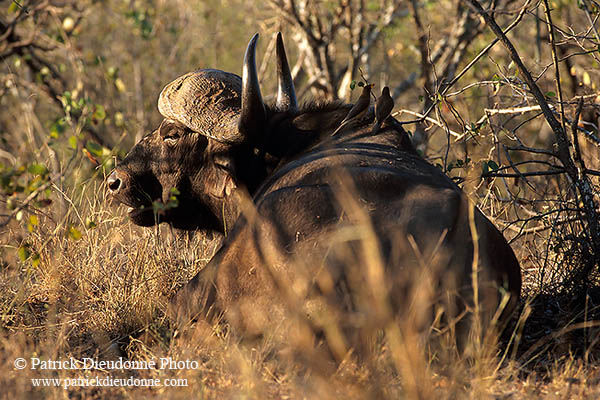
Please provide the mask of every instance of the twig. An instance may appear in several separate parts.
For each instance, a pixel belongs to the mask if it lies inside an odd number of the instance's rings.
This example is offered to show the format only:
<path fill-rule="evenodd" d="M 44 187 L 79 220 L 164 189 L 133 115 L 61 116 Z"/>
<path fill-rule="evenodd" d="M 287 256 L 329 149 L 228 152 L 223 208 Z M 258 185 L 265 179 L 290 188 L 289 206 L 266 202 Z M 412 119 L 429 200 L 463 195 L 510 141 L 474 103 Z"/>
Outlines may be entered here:
<path fill-rule="evenodd" d="M 585 172 L 585 173 L 591 175 L 596 176 L 600 176 L 600 171 L 588 169 L 586 167 Z"/>
<path fill-rule="evenodd" d="M 558 158 L 558 155 L 553 152 L 549 150 L 534 148 L 522 145 L 518 145 L 520 146 L 506 146 L 507 150 L 516 151 L 522 151 L 539 154 L 543 154 L 557 158 Z"/>
<path fill-rule="evenodd" d="M 443 129 L 447 129 L 446 128 L 443 123 L 433 118 L 425 116 L 426 115 L 406 109 L 402 109 L 393 113 L 392 116 L 399 116 L 404 113 L 416 116 L 421 119 L 418 121 L 426 121 L 430 122 Z M 448 129 L 448 132 L 453 136 L 458 138 L 464 135 Z M 399 122 L 402 123 L 404 122 Z"/>
<path fill-rule="evenodd" d="M 517 232 L 518 236 L 525 234 L 534 233 L 538 233 L 550 229 L 552 229 L 559 225 L 580 221 L 582 219 L 579 217 L 571 217 L 556 221 L 555 221 L 550 225 L 541 225 L 526 229 L 513 226 L 514 225 L 509 225 L 505 228 Z M 524 226 L 528 223 L 526 222 L 522 225 Z M 535 219 L 534 217 L 529 220 Z"/>
<path fill-rule="evenodd" d="M 558 59 L 554 32 L 554 28 L 551 17 L 550 8 L 548 4 L 548 0 L 543 0 L 544 8 L 546 17 L 546 21 L 548 32 L 552 56 L 555 72 L 555 79 L 557 94 L 559 102 L 559 110 L 561 119 L 561 123 L 563 132 L 566 132 L 565 123 L 565 118 L 563 100 L 563 95 L 560 80 L 560 75 Z"/>
<path fill-rule="evenodd" d="M 597 41 L 600 42 L 600 36 L 596 28 L 594 23 L 591 18 L 591 14 L 589 8 L 588 8 L 586 0 L 582 0 L 580 4 L 583 6 L 585 12 L 587 17 L 590 24 L 590 26 L 593 31 Z"/>
<path fill-rule="evenodd" d="M 522 174 L 518 167 L 520 163 L 514 163 L 510 154 L 510 153 L 505 145 L 502 145 L 503 149 L 510 168 L 517 174 L 521 177 L 524 182 L 529 186 L 534 193 L 536 193 L 536 190 L 534 186 L 527 178 L 527 177 L 522 176 Z"/>
<path fill-rule="evenodd" d="M 427 109 L 432 104 L 432 100 L 430 97 L 433 92 L 433 84 L 431 80 L 431 65 L 429 59 L 429 55 L 427 43 L 427 35 L 423 27 L 418 10 L 417 0 L 412 0 L 408 3 L 410 4 L 417 35 L 417 42 L 420 55 L 421 79 L 422 88 L 424 91 L 424 109 Z"/>
<path fill-rule="evenodd" d="M 557 169 L 555 170 L 540 171 L 528 172 L 522 172 L 518 174 L 508 173 L 498 173 L 493 171 L 485 173 L 481 173 L 483 178 L 488 178 L 503 177 L 516 178 L 534 176 L 539 176 L 558 175 L 567 172 L 563 169 Z"/>
<path fill-rule="evenodd" d="M 580 97 L 578 103 L 575 116 L 571 123 L 571 130 L 575 149 L 575 153 L 574 158 L 576 163 L 580 164 L 580 173 L 585 173 L 586 167 L 583 159 L 581 156 L 581 154 L 578 137 L 578 125 L 580 117 L 583 107 L 584 101 L 582 97 Z"/>
<path fill-rule="evenodd" d="M 49 180 L 49 181 L 38 187 L 25 198 L 22 203 L 15 207 L 9 215 L 3 215 L 7 219 L 0 223 L 0 227 L 6 226 L 17 213 L 26 207 L 32 201 L 37 197 L 37 195 L 47 189 L 53 182 L 53 180 Z"/>
<path fill-rule="evenodd" d="M 518 107 L 502 109 L 490 109 L 486 108 L 485 107 L 484 112 L 491 114 L 489 115 L 504 114 L 521 114 L 526 112 L 535 111 L 540 111 L 541 109 L 542 108 L 538 105 L 534 105 L 536 106 Z M 553 108 L 552 104 L 550 107 Z"/>
<path fill-rule="evenodd" d="M 12 3 L 16 4 L 25 14 L 29 14 L 29 9 L 26 7 L 22 5 L 16 0 L 12 0 Z"/>
<path fill-rule="evenodd" d="M 0 148 L 0 157 L 8 160 L 14 165 L 16 165 L 17 161 L 17 160 L 12 153 L 9 152 Z"/>

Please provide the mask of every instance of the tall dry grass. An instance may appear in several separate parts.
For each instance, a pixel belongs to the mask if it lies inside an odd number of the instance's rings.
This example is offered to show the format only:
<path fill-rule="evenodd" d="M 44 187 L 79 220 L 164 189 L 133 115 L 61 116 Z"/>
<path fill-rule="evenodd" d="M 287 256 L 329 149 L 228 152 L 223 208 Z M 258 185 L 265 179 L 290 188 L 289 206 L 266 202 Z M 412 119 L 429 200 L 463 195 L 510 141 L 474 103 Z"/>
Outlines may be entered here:
<path fill-rule="evenodd" d="M 269 337 L 253 341 L 244 340 L 223 321 L 208 324 L 202 320 L 176 329 L 167 315 L 168 299 L 207 262 L 218 246 L 218 240 L 179 236 L 164 226 L 154 229 L 138 228 L 129 223 L 122 209 L 110 205 L 102 185 L 95 179 L 64 195 L 69 211 L 66 219 L 56 221 L 58 202 L 43 211 L 31 209 L 18 221 L 13 221 L 2 234 L 3 263 L 0 298 L 2 318 L 1 382 L 5 398 L 190 398 L 375 398 L 516 398 L 577 396 L 591 398 L 599 394 L 595 350 L 597 329 L 590 324 L 561 334 L 551 331 L 538 337 L 543 341 L 553 334 L 548 344 L 527 336 L 536 329 L 547 329 L 534 313 L 547 312 L 530 297 L 498 345 L 496 337 L 487 337 L 462 355 L 456 351 L 454 340 L 437 320 L 425 334 L 413 330 L 417 314 L 385 326 L 371 344 L 371 357 L 361 357 L 349 351 L 339 365 L 330 360 L 328 365 L 281 350 L 281 342 Z M 176 361 L 195 360 L 198 368 L 133 370 L 17 370 L 13 363 L 18 357 L 57 360 L 92 358 L 99 360 L 124 359 L 134 361 L 169 359 Z M 53 378 L 68 379 L 93 376 L 118 378 L 159 379 L 179 379 L 180 387 L 76 387 L 72 388 L 34 387 L 33 378 Z M 377 280 L 378 260 L 367 230 L 344 234 L 363 237 L 362 252 L 373 279 Z M 26 241 L 39 253 L 39 264 L 20 260 L 15 254 L 17 240 Z M 583 358 L 571 351 L 572 333 L 586 331 L 589 353 Z M 83 227 L 78 240 L 64 233 L 66 221 L 74 221 Z M 40 223 L 30 233 L 25 224 L 28 213 L 37 214 Z M 370 296 L 374 311 L 386 299 Z M 418 287 L 414 293 L 422 293 L 428 287 Z"/>

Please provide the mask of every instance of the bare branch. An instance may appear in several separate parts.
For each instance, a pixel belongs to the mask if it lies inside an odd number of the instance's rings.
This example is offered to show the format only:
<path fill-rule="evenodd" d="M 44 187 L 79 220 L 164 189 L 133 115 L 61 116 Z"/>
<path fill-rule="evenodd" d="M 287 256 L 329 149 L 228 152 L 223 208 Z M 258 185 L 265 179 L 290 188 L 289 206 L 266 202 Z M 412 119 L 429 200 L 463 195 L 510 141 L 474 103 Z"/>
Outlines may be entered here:
<path fill-rule="evenodd" d="M 579 144 L 578 135 L 578 125 L 581 114 L 583 107 L 584 101 L 582 97 L 580 97 L 578 103 L 575 116 L 571 124 L 571 129 L 575 151 L 574 157 L 576 163 L 580 164 L 580 172 L 585 171 L 586 169 L 585 164 L 581 156 L 581 152 Z"/>
<path fill-rule="evenodd" d="M 431 67 L 427 42 L 427 35 L 423 27 L 419 13 L 418 8 L 417 0 L 411 0 L 410 3 L 416 30 L 417 38 L 417 44 L 420 55 L 421 77 L 420 75 L 421 84 L 424 94 L 424 109 L 428 109 L 433 102 L 430 96 L 432 95 L 434 91 L 431 73 Z"/>
<path fill-rule="evenodd" d="M 524 78 L 529 88 L 540 106 L 543 113 L 554 134 L 557 147 L 557 154 L 567 173 L 573 182 L 578 191 L 581 196 L 585 211 L 584 215 L 587 222 L 592 244 L 594 251 L 595 263 L 587 266 L 582 272 L 582 279 L 586 279 L 594 265 L 597 265 L 600 258 L 600 233 L 599 218 L 595 202 L 593 188 L 588 178 L 584 175 L 579 174 L 569 150 L 570 145 L 565 131 L 561 125 L 556 119 L 544 96 L 533 78 L 523 63 L 516 49 L 497 24 L 494 18 L 487 12 L 483 9 L 477 0 L 463 0 L 482 16 L 489 28 L 493 31 L 503 44 L 508 51 L 513 61 Z"/>
<path fill-rule="evenodd" d="M 484 173 L 482 173 L 482 177 L 485 178 L 503 177 L 514 178 L 526 177 L 535 176 L 540 176 L 557 175 L 565 173 L 565 169 L 555 169 L 557 170 L 537 171 L 530 172 L 510 173 L 505 173 L 492 171 Z"/>
<path fill-rule="evenodd" d="M 408 114 L 413 115 L 429 122 L 430 122 L 443 129 L 446 129 L 446 126 L 441 122 L 435 119 L 413 111 L 405 109 L 403 109 L 393 113 L 392 116 L 397 117 L 395 116 L 400 116 L 404 113 Z M 453 131 L 448 129 L 449 134 L 455 137 L 459 138 L 463 136 L 463 134 Z"/>
<path fill-rule="evenodd" d="M 555 72 L 555 81 L 558 99 L 559 101 L 559 110 L 561 119 L 562 131 L 564 132 L 566 131 L 565 124 L 565 118 L 563 100 L 563 95 L 560 80 L 560 73 L 556 48 L 553 25 L 551 17 L 550 9 L 548 4 L 548 0 L 543 0 L 544 7 L 549 38 Z"/>

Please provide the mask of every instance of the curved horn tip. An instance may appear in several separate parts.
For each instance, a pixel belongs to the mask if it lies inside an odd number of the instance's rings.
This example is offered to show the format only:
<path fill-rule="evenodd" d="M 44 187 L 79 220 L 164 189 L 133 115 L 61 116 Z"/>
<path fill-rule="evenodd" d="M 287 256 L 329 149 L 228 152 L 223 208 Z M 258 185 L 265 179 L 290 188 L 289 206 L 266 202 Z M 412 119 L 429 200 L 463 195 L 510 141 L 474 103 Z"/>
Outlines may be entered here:
<path fill-rule="evenodd" d="M 244 74 L 246 71 L 246 67 L 255 62 L 256 45 L 259 38 L 259 34 L 257 33 L 252 36 L 252 37 L 248 43 L 245 54 L 244 59 L 243 68 L 244 66 Z"/>
<path fill-rule="evenodd" d="M 282 57 L 286 62 L 287 65 L 287 58 L 284 44 L 281 32 L 277 32 L 276 43 L 276 52 L 278 60 L 278 63 L 282 63 L 281 62 Z"/>
<path fill-rule="evenodd" d="M 246 74 L 249 67 L 255 67 L 255 61 L 256 45 L 259 37 L 259 33 L 255 33 L 248 43 L 244 59 L 243 69 L 243 73 Z"/>
<path fill-rule="evenodd" d="M 244 58 L 242 80 L 242 106 L 240 119 L 238 125 L 240 132 L 247 137 L 257 134 L 262 128 L 266 119 L 266 112 L 260 89 L 256 66 L 256 44 L 259 37 L 257 32 L 251 39 L 248 44 Z"/>
<path fill-rule="evenodd" d="M 296 111 L 298 107 L 293 80 L 287 58 L 281 32 L 277 32 L 276 48 L 277 60 L 278 86 L 278 91 L 276 105 L 280 111 Z"/>

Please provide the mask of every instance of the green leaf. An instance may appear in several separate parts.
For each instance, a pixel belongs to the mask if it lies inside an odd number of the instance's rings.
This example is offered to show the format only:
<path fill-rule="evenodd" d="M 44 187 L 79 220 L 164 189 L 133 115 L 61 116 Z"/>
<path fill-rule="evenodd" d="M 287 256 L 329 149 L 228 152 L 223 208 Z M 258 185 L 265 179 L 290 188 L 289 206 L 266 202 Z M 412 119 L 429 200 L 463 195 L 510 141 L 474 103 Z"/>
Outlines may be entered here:
<path fill-rule="evenodd" d="M 72 239 L 76 241 L 80 239 L 81 239 L 82 235 L 80 231 L 74 227 L 72 225 L 69 229 L 68 234 L 68 236 Z"/>
<path fill-rule="evenodd" d="M 353 90 L 355 89 L 357 82 L 356 84 L 356 80 L 352 80 L 352 82 L 350 84 L 350 89 Z"/>
<path fill-rule="evenodd" d="M 62 97 L 67 104 L 71 102 L 72 100 L 72 96 L 70 91 L 65 91 Z"/>
<path fill-rule="evenodd" d="M 161 201 L 155 200 L 157 201 L 153 201 L 152 205 L 154 214 L 157 214 L 165 210 L 165 206 Z"/>
<path fill-rule="evenodd" d="M 38 253 L 34 253 L 31 259 L 31 263 L 33 267 L 37 267 L 39 265 L 40 261 L 40 255 Z"/>
<path fill-rule="evenodd" d="M 489 160 L 487 163 L 489 167 L 490 168 L 494 171 L 498 170 L 499 168 L 498 164 L 494 161 L 493 160 Z"/>
<path fill-rule="evenodd" d="M 48 169 L 42 164 L 34 163 L 28 167 L 28 172 L 35 175 L 44 175 L 48 173 Z"/>
<path fill-rule="evenodd" d="M 489 170 L 488 162 L 484 161 L 482 163 L 482 174 L 486 174 L 490 171 Z"/>
<path fill-rule="evenodd" d="M 97 119 L 95 120 L 101 121 L 105 119 L 106 115 L 106 113 L 104 107 L 101 105 L 97 104 L 94 112 L 92 116 L 92 118 Z"/>
<path fill-rule="evenodd" d="M 555 92 L 551 91 L 548 91 L 546 94 L 547 97 L 554 97 L 556 96 Z"/>
<path fill-rule="evenodd" d="M 96 227 L 97 227 L 97 223 L 93 220 L 88 217 L 85 221 L 85 224 L 88 229 L 92 229 Z"/>
<path fill-rule="evenodd" d="M 361 81 L 362 82 L 358 82 L 358 86 L 360 87 L 364 87 L 365 85 L 365 83 Z"/>
<path fill-rule="evenodd" d="M 116 79 L 118 77 L 119 69 L 116 67 L 112 66 L 107 69 L 107 72 L 110 78 Z"/>
<path fill-rule="evenodd" d="M 31 254 L 29 250 L 29 246 L 28 245 L 24 245 L 20 247 L 19 248 L 17 252 L 20 259 L 20 260 L 24 262 L 25 261 L 29 258 Z"/>
<path fill-rule="evenodd" d="M 76 136 L 71 136 L 68 140 L 69 146 L 73 149 L 77 149 L 77 147 L 78 141 Z"/>
<path fill-rule="evenodd" d="M 61 133 L 63 133 L 65 129 L 65 122 L 63 118 L 60 118 L 53 122 L 50 128 L 50 137 L 54 139 L 57 139 Z"/>
<path fill-rule="evenodd" d="M 88 141 L 85 146 L 88 151 L 92 154 L 96 156 L 101 157 L 102 155 L 102 146 L 99 145 L 99 144 L 89 141 Z"/>

